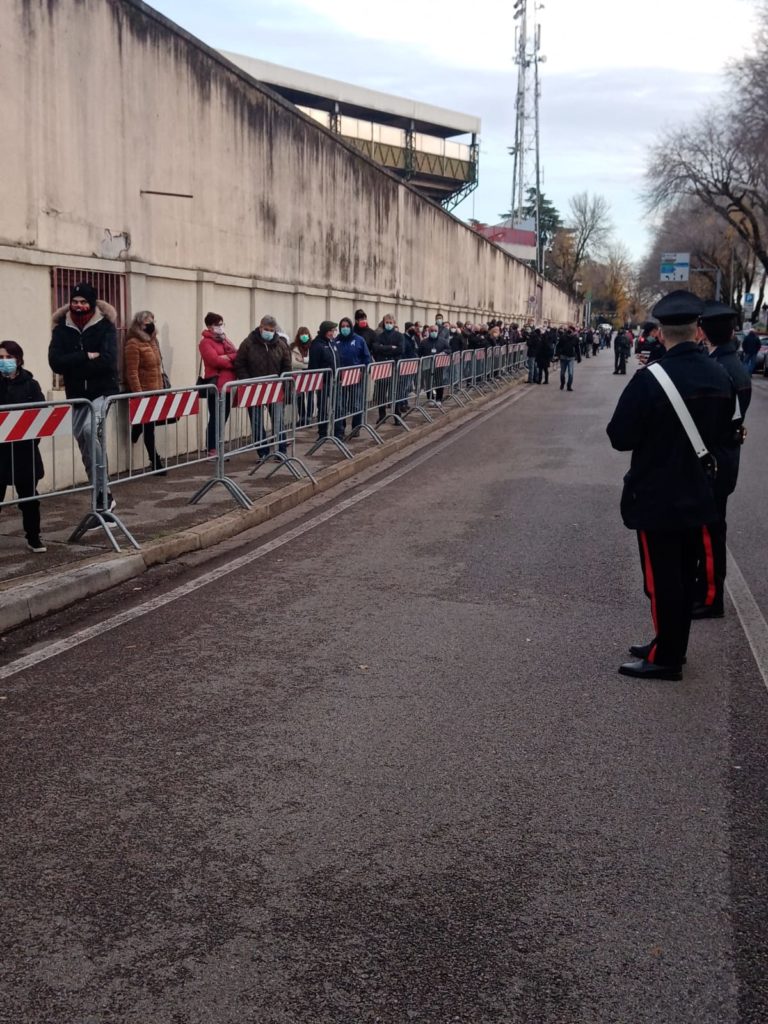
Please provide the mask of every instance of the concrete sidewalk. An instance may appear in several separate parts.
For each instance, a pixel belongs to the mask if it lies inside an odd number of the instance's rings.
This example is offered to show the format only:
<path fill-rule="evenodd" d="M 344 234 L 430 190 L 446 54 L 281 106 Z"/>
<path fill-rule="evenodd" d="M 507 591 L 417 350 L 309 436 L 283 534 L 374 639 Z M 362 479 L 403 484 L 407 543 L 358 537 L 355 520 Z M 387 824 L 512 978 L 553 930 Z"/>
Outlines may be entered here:
<path fill-rule="evenodd" d="M 380 447 L 364 436 L 348 443 L 355 454 L 353 462 L 345 459 L 329 444 L 306 461 L 318 484 L 306 479 L 297 481 L 283 468 L 267 479 L 271 465 L 249 475 L 256 461 L 254 452 L 227 459 L 227 473 L 255 503 L 253 509 L 241 509 L 223 486 L 211 489 L 198 505 L 189 505 L 190 498 L 213 474 L 212 462 L 171 469 L 165 477 L 155 476 L 113 483 L 118 515 L 142 546 L 137 552 L 118 531 L 114 533 L 123 551 L 115 554 L 102 530 L 91 531 L 76 545 L 67 541 L 88 508 L 88 494 L 42 500 L 42 535 L 49 551 L 37 556 L 27 550 L 18 510 L 14 506 L 3 508 L 0 517 L 0 633 L 47 615 L 144 573 L 149 568 L 191 552 L 204 550 L 266 521 L 413 446 L 421 439 L 469 421 L 490 404 L 502 401 L 522 383 L 522 378 L 507 382 L 501 390 L 473 399 L 471 406 L 434 413 L 434 423 L 427 423 L 419 416 L 409 416 L 410 433 L 390 424 L 379 430 L 386 443 Z M 297 442 L 296 454 L 303 459 L 315 437 Z"/>

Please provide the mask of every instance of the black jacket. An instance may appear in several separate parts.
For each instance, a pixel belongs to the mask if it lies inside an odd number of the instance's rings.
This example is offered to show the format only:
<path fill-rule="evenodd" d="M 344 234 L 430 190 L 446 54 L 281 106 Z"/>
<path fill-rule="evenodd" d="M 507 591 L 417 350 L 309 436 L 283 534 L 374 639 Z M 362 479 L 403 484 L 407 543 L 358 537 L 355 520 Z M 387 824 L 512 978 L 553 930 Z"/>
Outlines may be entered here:
<path fill-rule="evenodd" d="M 382 331 L 377 334 L 373 343 L 373 356 L 376 361 L 396 360 L 402 358 L 404 350 L 404 343 L 402 334 L 396 330 L 389 331 Z"/>
<path fill-rule="evenodd" d="M 579 363 L 581 359 L 579 336 L 575 333 L 568 332 L 562 335 L 559 339 L 556 346 L 555 353 L 556 357 L 568 359 L 575 358 Z"/>
<path fill-rule="evenodd" d="M 333 372 L 341 365 L 338 357 L 338 353 L 333 344 L 325 337 L 318 335 L 312 342 L 309 349 L 308 370 L 329 370 Z"/>
<path fill-rule="evenodd" d="M 760 351 L 761 345 L 760 339 L 758 335 L 754 330 L 750 330 L 742 342 L 742 349 L 745 355 L 750 356 L 756 355 Z"/>
<path fill-rule="evenodd" d="M 81 332 L 73 323 L 68 314 L 69 306 L 62 307 L 54 314 L 52 335 L 48 354 L 50 367 L 54 372 L 63 376 L 66 397 L 70 399 L 83 398 L 90 400 L 119 393 L 118 356 L 116 322 L 117 318 L 116 309 L 100 299 L 97 303 L 97 313 Z M 87 352 L 96 352 L 100 355 L 95 359 L 89 359 Z"/>
<path fill-rule="evenodd" d="M 439 335 L 435 339 L 428 337 L 422 340 L 419 345 L 418 354 L 421 358 L 450 351 L 450 343 Z"/>
<path fill-rule="evenodd" d="M 0 444 L 0 491 L 17 483 L 25 494 L 30 493 L 34 490 L 34 486 L 44 475 L 43 463 L 39 451 L 39 441 L 30 440 Z M 38 403 L 45 401 L 41 388 L 31 373 L 22 367 L 15 378 L 0 377 L 0 406 Z"/>
<path fill-rule="evenodd" d="M 640 530 L 677 530 L 695 527 L 717 521 L 718 516 L 713 485 L 697 456 L 667 396 L 649 371 L 644 368 L 636 372 L 623 391 L 607 430 L 612 446 L 618 451 L 632 451 L 631 467 L 625 477 L 621 505 L 622 518 L 628 528 Z M 664 368 L 682 396 L 709 451 L 715 455 L 731 438 L 735 391 L 725 371 L 700 351 L 694 342 L 684 342 L 669 350 L 663 360 Z"/>
<path fill-rule="evenodd" d="M 732 423 L 733 428 L 729 441 L 714 453 L 718 461 L 718 473 L 716 479 L 716 493 L 721 496 L 726 496 L 733 492 L 737 482 L 740 460 L 741 444 L 738 439 L 740 426 L 742 425 L 751 400 L 751 378 L 738 355 L 738 342 L 734 339 L 728 343 L 715 347 L 711 354 L 711 359 L 715 361 L 725 370 L 736 392 L 739 416 Z"/>

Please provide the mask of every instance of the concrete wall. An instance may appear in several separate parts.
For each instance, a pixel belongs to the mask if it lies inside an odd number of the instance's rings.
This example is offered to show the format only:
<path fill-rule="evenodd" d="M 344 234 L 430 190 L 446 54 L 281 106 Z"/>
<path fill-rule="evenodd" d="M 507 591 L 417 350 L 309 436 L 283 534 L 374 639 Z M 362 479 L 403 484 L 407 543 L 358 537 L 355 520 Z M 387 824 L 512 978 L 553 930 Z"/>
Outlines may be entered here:
<path fill-rule="evenodd" d="M 0 188 L 0 299 L 4 337 L 14 337 L 28 348 L 30 365 L 43 382 L 51 383 L 45 359 L 51 303 L 50 267 L 61 265 L 127 274 L 130 311 L 150 307 L 157 315 L 165 360 L 175 384 L 190 383 L 196 375 L 196 346 L 203 314 L 211 308 L 224 314 L 232 340 L 240 341 L 264 312 L 274 313 L 289 334 L 302 322 L 314 329 L 326 315 L 336 319 L 363 304 L 373 322 L 389 309 L 404 318 L 431 319 L 438 307 L 448 315 L 524 317 L 536 295 L 541 316 L 562 323 L 577 315 L 568 298 L 517 262 L 355 152 L 138 0 L 5 0 L 0 6 L 0 129 L 7 148 Z"/>

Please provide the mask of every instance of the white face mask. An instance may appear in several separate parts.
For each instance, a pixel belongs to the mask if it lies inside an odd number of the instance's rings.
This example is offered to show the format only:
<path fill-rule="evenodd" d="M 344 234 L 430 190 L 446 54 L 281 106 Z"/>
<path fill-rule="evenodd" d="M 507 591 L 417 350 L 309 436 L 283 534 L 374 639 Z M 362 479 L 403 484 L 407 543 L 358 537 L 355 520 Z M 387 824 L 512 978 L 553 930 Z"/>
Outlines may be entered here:
<path fill-rule="evenodd" d="M 216 325 L 212 327 L 212 332 L 218 337 L 225 337 L 225 330 L 223 325 Z"/>

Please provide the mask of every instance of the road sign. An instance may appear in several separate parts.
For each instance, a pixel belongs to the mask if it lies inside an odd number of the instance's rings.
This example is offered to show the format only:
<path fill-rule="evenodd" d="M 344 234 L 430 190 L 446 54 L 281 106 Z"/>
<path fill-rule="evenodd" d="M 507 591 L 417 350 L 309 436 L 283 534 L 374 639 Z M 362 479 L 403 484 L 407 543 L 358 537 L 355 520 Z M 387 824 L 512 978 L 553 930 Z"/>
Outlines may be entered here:
<path fill-rule="evenodd" d="M 755 297 L 754 293 L 745 293 L 743 300 L 743 310 L 746 317 L 750 316 L 754 311 L 755 301 Z"/>
<path fill-rule="evenodd" d="M 661 256 L 660 275 L 660 282 L 688 282 L 690 269 L 690 253 L 663 253 Z"/>

